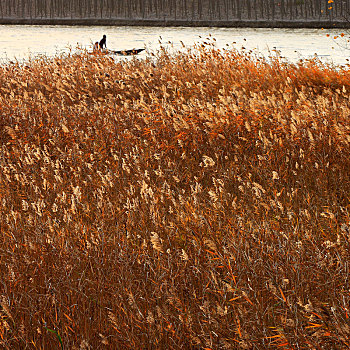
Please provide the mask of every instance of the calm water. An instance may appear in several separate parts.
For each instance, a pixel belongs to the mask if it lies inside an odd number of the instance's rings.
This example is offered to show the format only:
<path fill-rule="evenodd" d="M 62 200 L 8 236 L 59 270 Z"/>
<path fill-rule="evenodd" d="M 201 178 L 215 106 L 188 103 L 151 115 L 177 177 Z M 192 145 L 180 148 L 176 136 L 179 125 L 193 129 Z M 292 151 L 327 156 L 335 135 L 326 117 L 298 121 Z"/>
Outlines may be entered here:
<path fill-rule="evenodd" d="M 111 49 L 126 49 L 147 47 L 151 50 L 157 50 L 160 45 L 159 41 L 166 46 L 172 41 L 174 48 L 181 48 L 181 40 L 186 45 L 192 45 L 203 40 L 210 34 L 215 38 L 217 47 L 224 47 L 227 43 L 239 49 L 243 46 L 247 49 L 254 49 L 259 54 L 267 56 L 275 49 L 280 51 L 281 55 L 294 62 L 301 58 L 309 58 L 317 54 L 324 61 L 330 61 L 336 64 L 348 64 L 347 58 L 350 54 L 350 50 L 342 48 L 331 38 L 339 33 L 339 30 L 301 29 L 263 29 L 241 28 L 178 28 L 148 27 L 78 26 L 74 27 L 68 26 L 22 26 L 6 25 L 0 27 L 0 62 L 16 59 L 21 60 L 43 54 L 52 55 L 63 52 L 74 51 L 77 45 L 84 48 L 90 48 L 93 42 L 100 40 L 103 34 L 107 34 L 107 47 Z M 326 37 L 327 33 L 331 33 L 331 37 Z"/>

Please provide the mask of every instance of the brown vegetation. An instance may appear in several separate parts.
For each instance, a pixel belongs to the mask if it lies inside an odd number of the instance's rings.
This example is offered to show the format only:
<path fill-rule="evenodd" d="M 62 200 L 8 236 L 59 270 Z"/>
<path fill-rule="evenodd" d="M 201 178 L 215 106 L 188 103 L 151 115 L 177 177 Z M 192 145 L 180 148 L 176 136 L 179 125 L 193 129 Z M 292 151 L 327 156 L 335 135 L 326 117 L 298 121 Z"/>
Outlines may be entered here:
<path fill-rule="evenodd" d="M 171 55 L 164 50 L 151 59 L 121 62 L 109 57 L 80 54 L 63 57 L 37 59 L 25 64 L 13 63 L 0 67 L 0 270 L 0 346 L 5 349 L 52 349 L 60 347 L 60 338 L 65 349 L 348 349 L 350 333 L 349 315 L 350 151 L 350 73 L 348 69 L 338 69 L 313 61 L 293 65 L 274 59 L 270 62 L 252 57 L 248 53 L 215 49 L 209 45 L 189 52 Z"/>

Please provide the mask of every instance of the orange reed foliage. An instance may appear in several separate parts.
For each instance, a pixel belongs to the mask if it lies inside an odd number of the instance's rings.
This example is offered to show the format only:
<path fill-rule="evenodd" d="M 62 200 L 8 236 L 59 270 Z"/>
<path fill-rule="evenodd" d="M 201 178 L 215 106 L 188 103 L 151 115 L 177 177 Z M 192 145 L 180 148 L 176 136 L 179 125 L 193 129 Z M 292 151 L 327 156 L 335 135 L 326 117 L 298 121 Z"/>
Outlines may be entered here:
<path fill-rule="evenodd" d="M 311 61 L 293 65 L 276 58 L 270 61 L 255 58 L 248 53 L 217 49 L 209 45 L 171 54 L 163 49 L 154 57 L 141 60 L 117 61 L 110 57 L 79 54 L 63 57 L 35 59 L 24 64 L 12 63 L 0 66 L 0 269 L 0 346 L 4 349 L 51 349 L 60 347 L 59 336 L 65 349 L 322 349 L 345 349 L 350 347 L 349 307 L 350 303 L 349 285 L 350 101 L 350 71 Z"/>

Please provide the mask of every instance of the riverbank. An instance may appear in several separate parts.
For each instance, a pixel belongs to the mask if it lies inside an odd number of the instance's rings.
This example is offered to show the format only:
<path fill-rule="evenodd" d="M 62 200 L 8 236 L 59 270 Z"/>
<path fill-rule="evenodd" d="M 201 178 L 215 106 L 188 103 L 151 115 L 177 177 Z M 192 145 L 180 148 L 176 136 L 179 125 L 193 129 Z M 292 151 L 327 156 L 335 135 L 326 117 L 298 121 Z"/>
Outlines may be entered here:
<path fill-rule="evenodd" d="M 317 59 L 292 65 L 276 58 L 265 60 L 245 51 L 215 49 L 211 44 L 203 44 L 194 51 L 172 53 L 162 49 L 151 59 L 117 61 L 112 57 L 83 54 L 69 54 L 51 58 L 43 56 L 23 64 L 16 62 L 0 65 L 0 255 L 1 267 L 0 348 L 5 349 L 58 349 L 61 341 L 63 349 L 306 349 L 349 349 L 350 329 L 349 319 L 350 195 L 350 71 L 322 64 Z"/>
<path fill-rule="evenodd" d="M 79 18 L 74 19 L 70 18 L 54 18 L 50 19 L 44 18 L 0 18 L 0 25 L 4 25 L 8 24 L 13 25 L 61 25 L 76 26 L 80 25 L 93 26 L 131 26 L 184 27 L 211 27 L 234 28 L 317 28 L 315 29 L 323 28 L 327 29 L 336 28 L 350 28 L 350 21 L 325 21 L 311 20 L 307 21 L 291 20 L 232 20 L 228 21 L 222 20 L 197 20 L 191 21 L 185 20 L 165 19 L 161 20 L 155 19 L 106 19 L 97 19 L 87 18 L 83 19 Z"/>

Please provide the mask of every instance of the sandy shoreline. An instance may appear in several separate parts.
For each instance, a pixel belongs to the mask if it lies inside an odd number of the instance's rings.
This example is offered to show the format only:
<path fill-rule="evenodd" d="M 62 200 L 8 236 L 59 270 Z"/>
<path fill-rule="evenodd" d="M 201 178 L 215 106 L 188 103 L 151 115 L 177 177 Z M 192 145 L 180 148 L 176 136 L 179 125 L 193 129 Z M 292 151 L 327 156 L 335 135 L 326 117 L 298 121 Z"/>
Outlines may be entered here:
<path fill-rule="evenodd" d="M 234 20 L 230 21 L 220 20 L 197 20 L 193 21 L 183 20 L 175 20 L 167 19 L 163 20 L 155 19 L 95 19 L 89 18 L 81 19 L 59 18 L 54 19 L 40 18 L 0 18 L 0 25 L 67 25 L 74 26 L 78 25 L 97 26 L 161 26 L 184 27 L 218 27 L 229 28 L 240 27 L 263 28 L 350 28 L 350 23 L 343 21 L 320 21 L 316 20 L 312 21 L 284 20 Z"/>

